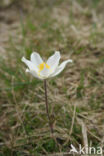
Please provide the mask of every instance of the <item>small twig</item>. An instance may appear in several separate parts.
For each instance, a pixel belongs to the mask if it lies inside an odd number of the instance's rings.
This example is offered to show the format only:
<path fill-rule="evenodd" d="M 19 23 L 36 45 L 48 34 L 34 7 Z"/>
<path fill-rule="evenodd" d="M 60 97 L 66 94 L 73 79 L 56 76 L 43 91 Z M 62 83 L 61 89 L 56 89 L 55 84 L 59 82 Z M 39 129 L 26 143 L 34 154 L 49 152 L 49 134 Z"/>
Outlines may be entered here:
<path fill-rule="evenodd" d="M 44 85 L 45 93 L 45 97 L 46 111 L 49 122 L 49 125 L 52 136 L 53 136 L 53 128 L 49 114 L 48 100 L 47 97 L 47 82 L 48 81 L 44 80 Z"/>

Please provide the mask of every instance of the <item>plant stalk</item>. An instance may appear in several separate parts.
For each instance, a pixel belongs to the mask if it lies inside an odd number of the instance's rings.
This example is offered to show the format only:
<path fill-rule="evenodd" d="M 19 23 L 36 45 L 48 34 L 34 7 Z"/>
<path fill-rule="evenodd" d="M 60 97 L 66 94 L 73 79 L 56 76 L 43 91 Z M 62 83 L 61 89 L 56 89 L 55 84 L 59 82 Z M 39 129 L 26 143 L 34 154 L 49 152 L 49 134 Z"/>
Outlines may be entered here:
<path fill-rule="evenodd" d="M 46 111 L 49 123 L 50 131 L 53 137 L 53 128 L 52 124 L 49 113 L 49 108 L 48 104 L 47 91 L 47 80 L 44 80 L 44 85 L 45 93 L 45 97 Z"/>

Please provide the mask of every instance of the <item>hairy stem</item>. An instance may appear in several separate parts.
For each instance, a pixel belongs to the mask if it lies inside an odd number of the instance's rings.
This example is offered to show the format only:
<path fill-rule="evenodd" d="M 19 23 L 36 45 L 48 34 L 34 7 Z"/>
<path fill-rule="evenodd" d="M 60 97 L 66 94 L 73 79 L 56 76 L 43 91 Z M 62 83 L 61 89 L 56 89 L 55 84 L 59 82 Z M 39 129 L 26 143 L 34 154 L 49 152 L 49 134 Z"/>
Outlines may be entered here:
<path fill-rule="evenodd" d="M 52 135 L 53 135 L 53 128 L 49 114 L 48 100 L 47 97 L 47 82 L 48 81 L 44 80 L 44 85 L 45 93 L 45 97 L 46 111 L 49 123 L 50 130 Z"/>

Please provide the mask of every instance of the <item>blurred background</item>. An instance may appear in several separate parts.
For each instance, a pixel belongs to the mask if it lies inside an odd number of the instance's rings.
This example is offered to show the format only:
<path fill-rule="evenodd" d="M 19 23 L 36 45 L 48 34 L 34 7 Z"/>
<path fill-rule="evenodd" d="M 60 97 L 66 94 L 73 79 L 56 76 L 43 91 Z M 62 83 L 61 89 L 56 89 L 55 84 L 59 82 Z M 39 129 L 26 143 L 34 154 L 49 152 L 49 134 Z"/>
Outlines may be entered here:
<path fill-rule="evenodd" d="M 80 143 L 83 146 L 87 145 L 95 147 L 104 147 L 104 1 L 102 0 L 43 0 L 0 0 L 0 156 L 35 156 L 54 155 L 55 152 L 57 156 L 63 152 L 68 152 L 70 148 L 71 143 L 77 148 Z M 42 57 L 46 59 L 53 54 L 55 50 L 59 50 L 62 56 L 61 61 L 68 59 L 73 59 L 73 64 L 68 64 L 64 72 L 55 78 L 48 81 L 48 93 L 49 109 L 53 124 L 55 140 L 51 138 L 48 123 L 48 121 L 45 110 L 43 82 L 36 79 L 24 72 L 26 67 L 21 61 L 22 55 L 29 59 L 32 52 L 35 51 L 39 52 Z"/>

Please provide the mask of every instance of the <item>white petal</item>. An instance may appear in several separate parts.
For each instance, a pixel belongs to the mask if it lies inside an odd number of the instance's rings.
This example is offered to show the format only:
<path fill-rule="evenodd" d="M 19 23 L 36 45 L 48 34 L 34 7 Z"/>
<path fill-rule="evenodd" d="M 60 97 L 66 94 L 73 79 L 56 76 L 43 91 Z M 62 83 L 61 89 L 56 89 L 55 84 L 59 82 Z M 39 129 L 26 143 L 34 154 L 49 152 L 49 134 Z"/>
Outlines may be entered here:
<path fill-rule="evenodd" d="M 22 59 L 22 63 L 23 62 L 28 66 L 30 70 L 35 70 L 35 67 L 33 63 L 25 58 L 26 57 L 22 57 L 21 61 Z"/>
<path fill-rule="evenodd" d="M 57 67 L 56 71 L 50 76 L 53 77 L 57 75 L 64 70 L 65 67 L 67 63 L 71 62 L 72 64 L 72 60 L 68 59 L 70 60 L 67 60 L 62 63 L 61 63 L 59 67 Z"/>
<path fill-rule="evenodd" d="M 39 54 L 37 52 L 33 52 L 31 55 L 31 60 L 37 68 L 39 65 L 39 64 L 43 63 L 43 61 Z"/>
<path fill-rule="evenodd" d="M 27 67 L 26 72 L 29 72 L 29 69 Z"/>
<path fill-rule="evenodd" d="M 51 73 L 55 72 L 54 71 L 57 67 L 59 63 L 60 57 L 60 52 L 58 51 L 56 51 L 55 54 L 50 57 L 49 58 L 46 63 L 50 66 L 51 70 Z"/>
<path fill-rule="evenodd" d="M 27 69 L 26 68 L 26 72 L 27 72 L 31 73 L 34 77 L 42 80 L 42 77 L 41 77 L 34 71 Z"/>
<path fill-rule="evenodd" d="M 40 75 L 45 78 L 49 78 L 48 77 L 50 73 L 49 72 L 49 68 L 48 70 L 45 66 L 44 68 L 41 72 L 40 70 Z"/>

